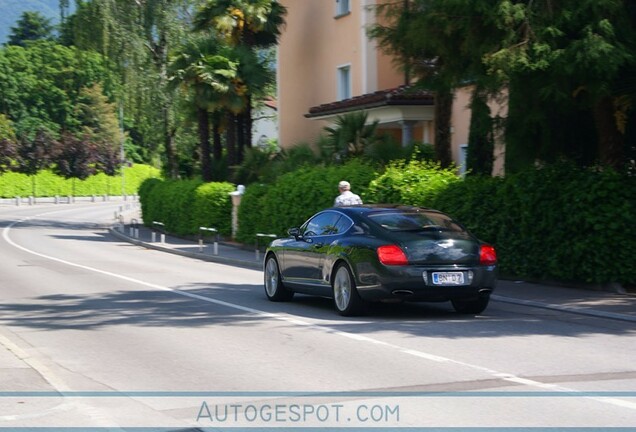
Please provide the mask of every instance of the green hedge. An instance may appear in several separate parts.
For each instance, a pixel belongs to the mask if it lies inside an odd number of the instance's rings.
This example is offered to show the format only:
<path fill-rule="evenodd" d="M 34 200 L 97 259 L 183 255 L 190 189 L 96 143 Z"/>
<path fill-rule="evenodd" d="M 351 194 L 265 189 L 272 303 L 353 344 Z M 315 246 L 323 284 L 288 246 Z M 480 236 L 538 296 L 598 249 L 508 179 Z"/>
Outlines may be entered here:
<path fill-rule="evenodd" d="M 636 284 L 633 262 L 636 251 L 636 236 L 633 231 L 636 220 L 636 179 L 610 170 L 592 170 L 563 165 L 535 169 L 501 178 L 471 177 L 463 180 L 451 172 L 430 164 L 413 161 L 393 164 L 381 175 L 374 172 L 373 167 L 357 160 L 342 166 L 308 167 L 280 176 L 274 184 L 248 186 L 239 209 L 239 232 L 236 240 L 253 245 L 256 232 L 285 235 L 287 229 L 301 224 L 315 212 L 332 206 L 339 180 L 346 179 L 352 183 L 354 192 L 359 193 L 366 203 L 392 201 L 436 208 L 452 215 L 481 239 L 497 246 L 502 275 L 521 278 L 596 283 L 617 282 L 627 284 Z M 231 206 L 228 192 L 233 191 L 233 185 L 187 181 L 163 181 L 151 178 L 143 184 L 139 192 L 146 225 L 153 220 L 165 222 L 168 231 L 180 234 L 193 234 L 202 225 L 217 227 L 225 234 L 230 234 Z"/>
<path fill-rule="evenodd" d="M 353 192 L 357 193 L 364 197 L 369 183 L 375 176 L 374 168 L 365 162 L 357 160 L 353 160 L 342 165 L 332 166 L 305 167 L 293 172 L 280 176 L 274 184 L 267 186 L 248 186 L 239 211 L 239 232 L 237 236 L 238 240 L 247 243 L 254 243 L 256 233 L 271 233 L 284 236 L 288 228 L 299 226 L 309 217 L 316 212 L 332 206 L 335 198 L 338 194 L 337 184 L 341 180 L 345 179 L 351 183 Z"/>
<path fill-rule="evenodd" d="M 0 175 L 0 196 L 6 198 L 34 196 L 38 197 L 67 196 L 122 195 L 122 185 L 126 195 L 136 194 L 142 182 L 148 178 L 160 177 L 160 171 L 156 168 L 146 165 L 136 164 L 131 167 L 124 168 L 123 183 L 121 174 L 111 177 L 101 173 L 90 177 L 85 180 L 66 179 L 47 170 L 43 171 L 32 177 L 20 173 L 8 172 Z"/>
<path fill-rule="evenodd" d="M 497 247 L 502 273 L 522 278 L 599 283 L 617 282 L 631 284 L 636 282 L 633 264 L 636 253 L 636 237 L 633 230 L 636 219 L 636 178 L 625 176 L 610 170 L 587 170 L 565 165 L 517 173 L 504 179 L 492 178 L 479 178 L 453 184 L 433 202 L 434 206 L 453 215 L 483 240 L 491 242 Z"/>
<path fill-rule="evenodd" d="M 195 235 L 199 233 L 199 228 L 203 226 L 217 229 L 222 236 L 231 236 L 231 213 L 232 205 L 229 193 L 235 189 L 231 183 L 204 183 L 199 180 L 171 180 L 159 181 L 154 178 L 143 183 L 139 190 L 144 225 L 151 226 L 153 222 L 160 222 L 164 224 L 167 232 L 179 235 Z"/>

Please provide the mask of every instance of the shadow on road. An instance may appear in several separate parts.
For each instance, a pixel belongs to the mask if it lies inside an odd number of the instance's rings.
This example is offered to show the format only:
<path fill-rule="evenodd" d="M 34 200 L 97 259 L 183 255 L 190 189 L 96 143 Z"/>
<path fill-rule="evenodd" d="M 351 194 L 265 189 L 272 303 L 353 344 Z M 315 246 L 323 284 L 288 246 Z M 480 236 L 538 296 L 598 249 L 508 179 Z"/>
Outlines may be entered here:
<path fill-rule="evenodd" d="M 571 316 L 557 325 L 534 313 L 516 313 L 496 304 L 491 306 L 483 315 L 475 317 L 456 314 L 447 303 L 433 304 L 429 303 L 377 304 L 371 305 L 367 316 L 351 318 L 337 316 L 330 299 L 298 295 L 290 303 L 271 303 L 264 297 L 262 285 L 205 284 L 193 284 L 173 288 L 176 292 L 152 290 L 120 291 L 98 294 L 77 295 L 59 294 L 36 297 L 17 302 L 0 304 L 0 325 L 42 330 L 59 330 L 63 329 L 86 330 L 115 326 L 212 328 L 218 326 L 256 326 L 266 320 L 280 320 L 281 326 L 298 327 L 286 319 L 292 318 L 336 331 L 369 335 L 386 332 L 400 332 L 420 336 L 452 339 L 542 335 L 554 335 L 575 337 L 588 334 L 616 334 L 636 332 L 636 327 L 631 325 L 607 326 L 589 325 L 589 317 Z M 214 300 L 212 302 L 186 296 L 195 295 Z M 231 305 L 247 307 L 257 311 L 242 310 Z"/>

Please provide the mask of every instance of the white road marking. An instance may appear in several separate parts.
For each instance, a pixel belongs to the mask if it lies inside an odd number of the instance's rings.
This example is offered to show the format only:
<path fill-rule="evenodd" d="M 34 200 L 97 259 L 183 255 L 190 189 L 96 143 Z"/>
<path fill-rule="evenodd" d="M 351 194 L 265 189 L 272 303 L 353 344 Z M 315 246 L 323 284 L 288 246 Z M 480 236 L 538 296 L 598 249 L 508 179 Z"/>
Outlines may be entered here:
<path fill-rule="evenodd" d="M 119 274 L 75 263 L 36 252 L 19 245 L 12 241 L 8 234 L 12 227 L 31 218 L 30 217 L 13 222 L 3 229 L 3 237 L 11 245 L 25 252 L 47 259 L 74 267 L 79 268 L 158 290 L 164 291 L 245 312 L 264 318 L 280 320 L 292 324 L 344 337 L 358 341 L 383 346 L 394 350 L 398 352 L 431 361 L 448 363 L 484 373 L 496 378 L 544 390 L 554 391 L 557 398 L 559 392 L 578 393 L 584 394 L 585 392 L 561 386 L 544 383 L 520 377 L 513 374 L 504 373 L 488 368 L 417 350 L 409 349 L 366 336 L 333 329 L 325 325 L 320 325 L 289 316 L 267 312 L 260 310 L 236 304 L 151 283 Z M 584 398 L 629 409 L 636 410 L 636 403 L 616 398 L 583 396 Z M 44 213 L 33 217 L 38 217 L 56 212 Z"/>

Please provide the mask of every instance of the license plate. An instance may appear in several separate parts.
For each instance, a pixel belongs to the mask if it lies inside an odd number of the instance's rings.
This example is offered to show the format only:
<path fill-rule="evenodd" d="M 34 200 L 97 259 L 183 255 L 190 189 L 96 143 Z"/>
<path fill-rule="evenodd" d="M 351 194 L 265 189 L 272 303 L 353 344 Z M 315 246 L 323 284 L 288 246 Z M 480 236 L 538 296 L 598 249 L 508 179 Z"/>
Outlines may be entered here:
<path fill-rule="evenodd" d="M 464 272 L 432 272 L 432 280 L 434 285 L 464 285 Z"/>

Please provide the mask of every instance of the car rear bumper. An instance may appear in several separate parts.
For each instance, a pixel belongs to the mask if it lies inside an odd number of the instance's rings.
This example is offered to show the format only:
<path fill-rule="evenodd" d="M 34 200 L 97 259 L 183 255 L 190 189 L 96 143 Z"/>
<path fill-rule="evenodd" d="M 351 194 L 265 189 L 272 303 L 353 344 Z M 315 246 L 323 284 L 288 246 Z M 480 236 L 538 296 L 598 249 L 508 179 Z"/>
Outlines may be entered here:
<path fill-rule="evenodd" d="M 448 266 L 429 267 L 419 266 L 385 266 L 379 271 L 358 274 L 358 292 L 363 299 L 369 301 L 445 301 L 455 299 L 468 299 L 488 295 L 495 289 L 497 281 L 497 266 L 482 266 L 470 267 Z M 435 285 L 432 275 L 436 272 L 456 272 L 464 274 L 464 283 L 455 285 Z"/>

